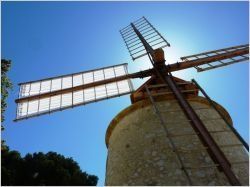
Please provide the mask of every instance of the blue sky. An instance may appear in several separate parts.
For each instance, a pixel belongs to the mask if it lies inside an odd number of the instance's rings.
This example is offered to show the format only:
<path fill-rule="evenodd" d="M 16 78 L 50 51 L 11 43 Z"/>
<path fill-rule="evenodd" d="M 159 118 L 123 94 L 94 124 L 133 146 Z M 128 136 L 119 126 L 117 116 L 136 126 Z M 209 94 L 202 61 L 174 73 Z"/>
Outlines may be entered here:
<path fill-rule="evenodd" d="M 20 151 L 24 156 L 26 153 L 55 151 L 77 161 L 82 169 L 99 177 L 99 185 L 104 185 L 107 150 L 105 144 L 105 134 L 108 124 L 118 112 L 130 105 L 129 95 L 51 114 L 14 123 L 15 113 L 15 105 L 14 100 L 18 94 L 17 83 L 98 68 L 123 63 L 129 63 L 129 71 L 133 72 L 151 67 L 147 59 L 143 58 L 136 61 L 132 61 L 120 35 L 119 30 L 138 18 L 145 16 L 171 44 L 170 48 L 165 49 L 167 63 L 172 63 L 177 61 L 179 57 L 206 51 L 248 43 L 249 39 L 248 12 L 248 2 L 2 2 L 2 58 L 11 59 L 13 63 L 9 76 L 15 86 L 8 99 L 8 108 L 6 112 L 5 130 L 2 135 L 11 149 Z M 201 73 L 197 73 L 192 69 L 178 72 L 173 75 L 188 80 L 194 77 L 213 99 L 227 109 L 233 119 L 234 125 L 244 139 L 248 141 L 249 124 L 248 109 L 249 98 L 248 79 L 249 70 L 248 63 L 245 62 Z M 144 80 L 135 80 L 135 87 L 139 86 Z"/>

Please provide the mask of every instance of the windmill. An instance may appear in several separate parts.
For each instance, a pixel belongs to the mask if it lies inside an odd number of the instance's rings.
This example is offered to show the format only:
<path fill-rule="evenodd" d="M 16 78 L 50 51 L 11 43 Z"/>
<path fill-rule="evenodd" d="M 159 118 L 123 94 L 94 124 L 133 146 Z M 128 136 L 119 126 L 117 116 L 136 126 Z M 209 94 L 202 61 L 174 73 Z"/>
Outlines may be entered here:
<path fill-rule="evenodd" d="M 195 80 L 188 82 L 172 76 L 172 72 L 189 68 L 196 68 L 198 72 L 205 71 L 249 60 L 249 44 L 230 47 L 222 49 L 210 51 L 188 56 L 181 57 L 181 61 L 173 64 L 166 65 L 163 48 L 170 47 L 169 43 L 154 27 L 144 16 L 142 18 L 132 23 L 120 31 L 120 32 L 133 61 L 147 55 L 153 67 L 151 69 L 133 73 L 128 73 L 127 64 L 121 64 L 113 66 L 54 77 L 22 83 L 18 84 L 20 85 L 19 98 L 15 100 L 17 104 L 16 121 L 75 107 L 123 95 L 130 94 L 132 104 L 145 100 L 149 100 L 154 110 L 158 117 L 172 148 L 176 154 L 177 159 L 182 171 L 187 178 L 187 184 L 191 185 L 194 184 L 180 154 L 176 150 L 176 145 L 173 139 L 169 135 L 163 119 L 157 106 L 157 98 L 164 96 L 164 99 L 175 100 L 178 104 L 188 120 L 190 126 L 196 134 L 200 141 L 204 146 L 214 165 L 219 171 L 223 172 L 228 182 L 232 185 L 241 185 L 240 179 L 235 174 L 229 161 L 206 127 L 189 101 L 190 98 L 197 97 L 199 91 L 203 94 L 206 100 L 225 122 L 229 128 L 234 134 L 245 148 L 249 150 L 248 145 L 229 122 L 222 109 L 212 101 L 206 93 Z M 134 90 L 131 79 L 140 78 L 144 78 L 149 77 L 151 78 L 136 90 Z M 112 135 L 109 127 L 107 134 L 108 138 Z M 109 144 L 107 138 L 105 143 Z"/>

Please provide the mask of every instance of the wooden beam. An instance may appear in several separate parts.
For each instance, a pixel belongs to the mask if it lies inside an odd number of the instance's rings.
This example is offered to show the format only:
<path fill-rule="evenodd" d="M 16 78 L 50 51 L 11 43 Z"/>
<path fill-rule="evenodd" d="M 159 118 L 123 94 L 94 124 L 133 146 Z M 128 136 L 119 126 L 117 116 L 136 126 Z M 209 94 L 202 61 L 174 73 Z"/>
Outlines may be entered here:
<path fill-rule="evenodd" d="M 229 52 L 223 54 L 213 55 L 215 56 L 208 57 L 182 62 L 177 63 L 168 65 L 167 67 L 167 71 L 171 72 L 185 69 L 201 65 L 206 64 L 213 62 L 230 58 L 247 54 L 249 54 L 249 48 L 243 48 L 245 49 L 240 49 L 235 51 Z"/>
<path fill-rule="evenodd" d="M 147 70 L 146 70 L 135 73 L 125 75 L 118 77 L 116 77 L 109 79 L 99 81 L 73 87 L 63 89 L 45 93 L 40 94 L 26 97 L 20 98 L 15 100 L 16 103 L 24 102 L 28 101 L 35 100 L 43 98 L 51 97 L 51 96 L 63 94 L 68 93 L 93 87 L 103 85 L 110 83 L 124 80 L 132 78 L 142 78 L 150 76 L 153 74 L 153 70 L 151 69 Z"/>

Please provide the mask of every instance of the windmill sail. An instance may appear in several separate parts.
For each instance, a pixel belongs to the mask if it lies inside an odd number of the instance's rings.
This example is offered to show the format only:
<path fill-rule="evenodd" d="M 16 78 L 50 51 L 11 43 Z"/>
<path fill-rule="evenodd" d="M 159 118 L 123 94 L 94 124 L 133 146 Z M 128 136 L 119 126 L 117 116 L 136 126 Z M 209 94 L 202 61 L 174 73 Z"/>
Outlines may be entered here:
<path fill-rule="evenodd" d="M 128 50 L 133 60 L 137 59 L 147 54 L 147 52 L 142 42 L 138 36 L 133 28 L 133 26 L 139 31 L 141 35 L 144 39 L 150 46 L 152 49 L 163 48 L 171 45 L 162 36 L 153 26 L 145 17 L 142 17 L 142 18 L 134 22 L 120 31 L 120 32 Z"/>
<path fill-rule="evenodd" d="M 16 120 L 24 119 L 40 115 L 81 105 L 127 94 L 132 92 L 133 88 L 132 83 L 129 78 L 122 80 L 118 79 L 127 75 L 128 75 L 127 64 L 121 64 L 119 65 L 113 66 L 67 75 L 56 77 L 35 81 L 23 83 L 20 84 L 19 99 L 16 100 L 17 104 L 17 109 Z M 94 84 L 102 82 L 104 84 Z M 113 80 L 112 82 L 107 80 Z"/>
<path fill-rule="evenodd" d="M 236 63 L 245 61 L 249 60 L 249 44 L 245 44 L 247 45 L 241 45 L 222 49 L 205 52 L 193 55 L 181 57 L 181 59 L 185 62 L 197 62 L 197 64 L 198 65 L 192 66 L 196 68 L 198 72 L 200 72 L 217 68 L 229 65 Z M 200 65 L 199 66 L 199 62 L 203 62 L 207 62 Z"/>
<path fill-rule="evenodd" d="M 224 66 L 232 64 L 249 60 L 249 44 L 245 44 L 247 45 L 236 46 L 228 48 L 220 49 L 218 50 L 201 53 L 194 55 L 187 56 L 183 57 L 181 57 L 182 61 L 180 62 L 175 63 L 167 65 L 167 71 L 170 72 L 181 70 L 189 68 L 196 68 L 198 72 L 213 69 Z"/>

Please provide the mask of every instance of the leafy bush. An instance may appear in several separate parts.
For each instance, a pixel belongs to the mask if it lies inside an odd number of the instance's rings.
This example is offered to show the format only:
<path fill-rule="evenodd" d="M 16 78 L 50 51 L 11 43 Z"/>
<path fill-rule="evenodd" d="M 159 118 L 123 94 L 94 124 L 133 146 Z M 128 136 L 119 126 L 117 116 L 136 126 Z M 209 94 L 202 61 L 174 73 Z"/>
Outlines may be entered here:
<path fill-rule="evenodd" d="M 97 185 L 98 177 L 91 175 L 87 174 L 86 172 L 82 172 L 78 164 L 71 158 L 66 158 L 62 155 L 58 154 L 54 152 L 49 152 L 46 154 L 40 152 L 32 154 L 27 154 L 23 159 L 18 151 L 11 151 L 10 152 L 8 148 L 1 151 L 2 153 L 1 159 L 2 167 L 2 185 L 39 185 L 64 185 L 71 186 L 82 185 L 92 186 Z"/>

